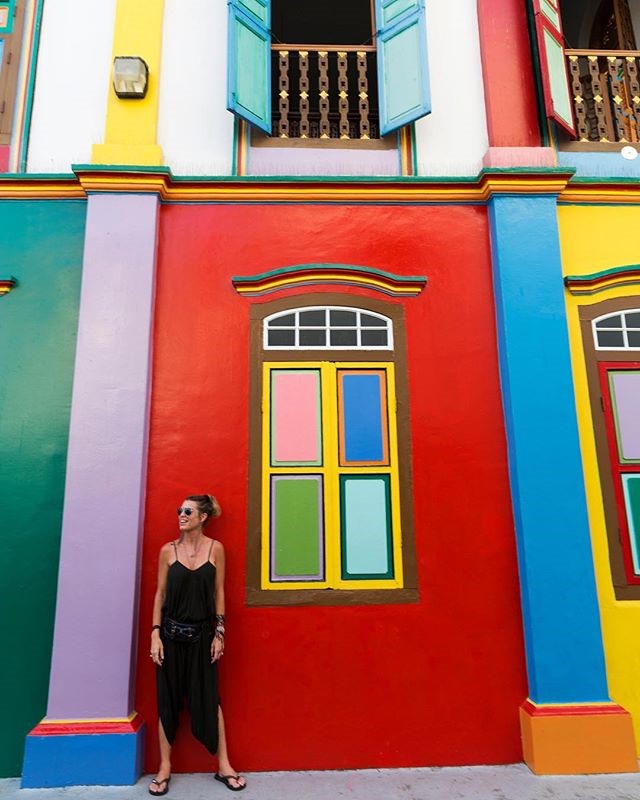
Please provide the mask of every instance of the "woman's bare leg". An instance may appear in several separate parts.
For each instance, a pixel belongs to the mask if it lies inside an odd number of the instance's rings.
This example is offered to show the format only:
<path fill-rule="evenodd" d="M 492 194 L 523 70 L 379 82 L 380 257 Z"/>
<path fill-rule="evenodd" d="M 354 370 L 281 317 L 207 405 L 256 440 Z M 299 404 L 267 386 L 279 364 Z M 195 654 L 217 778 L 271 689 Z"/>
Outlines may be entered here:
<path fill-rule="evenodd" d="M 223 713 L 221 707 L 218 707 L 218 771 L 221 776 L 230 776 L 238 774 L 231 765 L 228 755 L 225 727 Z M 246 784 L 244 777 L 240 776 L 238 781 L 234 779 L 230 780 L 231 786 L 235 788 Z"/>
<path fill-rule="evenodd" d="M 171 773 L 171 745 L 166 736 L 161 720 L 159 718 L 158 723 L 158 730 L 160 754 L 160 765 L 156 775 L 156 779 L 160 785 L 151 783 L 149 790 L 153 793 L 158 793 L 164 790 L 165 786 L 162 782 L 163 779 L 170 777 Z"/>

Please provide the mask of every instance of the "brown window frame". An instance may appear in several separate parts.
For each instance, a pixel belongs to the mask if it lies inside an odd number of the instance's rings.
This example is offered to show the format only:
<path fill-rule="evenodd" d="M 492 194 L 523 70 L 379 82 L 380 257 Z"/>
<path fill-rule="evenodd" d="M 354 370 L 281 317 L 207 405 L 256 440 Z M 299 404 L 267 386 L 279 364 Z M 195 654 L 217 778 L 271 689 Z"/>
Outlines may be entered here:
<path fill-rule="evenodd" d="M 593 320 L 599 317 L 640 307 L 640 295 L 616 298 L 587 306 L 579 306 L 579 317 L 584 351 L 591 411 L 608 545 L 611 574 L 615 597 L 619 600 L 640 600 L 640 585 L 629 583 L 625 567 L 621 537 L 626 529 L 626 520 L 621 519 L 616 496 L 605 412 L 605 404 L 600 377 L 600 365 L 604 362 L 624 365 L 640 361 L 640 350 L 596 349 L 593 332 Z"/>
<path fill-rule="evenodd" d="M 413 515 L 411 440 L 404 309 L 400 304 L 383 302 L 355 295 L 332 293 L 314 293 L 293 296 L 264 303 L 253 303 L 250 309 L 249 463 L 246 603 L 250 606 L 350 605 L 416 603 L 419 599 Z M 282 362 L 313 361 L 394 362 L 396 378 L 399 478 L 400 482 L 400 508 L 402 532 L 402 557 L 404 580 L 403 588 L 377 589 L 262 589 L 260 569 L 262 540 L 261 531 L 262 509 L 262 363 L 275 360 Z M 357 307 L 385 315 L 392 320 L 394 329 L 393 350 L 329 350 L 295 349 L 265 350 L 263 344 L 263 326 L 265 318 L 275 313 L 307 306 L 334 306 Z"/>
<path fill-rule="evenodd" d="M 0 72 L 0 146 L 10 144 L 13 128 L 18 78 L 24 26 L 24 17 L 25 5 L 24 0 L 16 0 L 14 11 L 14 19 L 12 33 L 0 35 L 0 39 L 4 40 L 4 48 L 2 56 L 3 63 Z"/>

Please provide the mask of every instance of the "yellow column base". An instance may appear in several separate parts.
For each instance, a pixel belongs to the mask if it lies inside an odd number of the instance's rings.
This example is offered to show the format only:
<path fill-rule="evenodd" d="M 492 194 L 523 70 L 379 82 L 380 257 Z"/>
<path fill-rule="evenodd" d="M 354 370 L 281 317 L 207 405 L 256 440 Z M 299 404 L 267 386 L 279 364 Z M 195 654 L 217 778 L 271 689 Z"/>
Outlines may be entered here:
<path fill-rule="evenodd" d="M 638 772 L 638 766 L 631 715 L 623 708 L 613 703 L 582 705 L 537 705 L 528 699 L 520 708 L 520 720 L 524 761 L 536 775 Z"/>
<path fill-rule="evenodd" d="M 161 147 L 156 144 L 110 144 L 95 144 L 92 148 L 92 163 L 98 165 L 156 166 L 163 165 L 163 155 Z"/>

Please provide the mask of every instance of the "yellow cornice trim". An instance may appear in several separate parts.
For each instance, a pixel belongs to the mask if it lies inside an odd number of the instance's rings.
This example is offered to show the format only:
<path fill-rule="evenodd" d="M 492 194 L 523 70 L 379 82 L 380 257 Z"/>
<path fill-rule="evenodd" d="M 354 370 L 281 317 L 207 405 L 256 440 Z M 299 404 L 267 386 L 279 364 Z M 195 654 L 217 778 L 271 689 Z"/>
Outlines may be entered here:
<path fill-rule="evenodd" d="M 0 198 L 68 198 L 85 197 L 90 193 L 156 193 L 166 202 L 247 202 L 374 203 L 424 204 L 429 203 L 462 203 L 483 204 L 495 195 L 557 195 L 566 184 L 570 175 L 553 173 L 519 174 L 508 173 L 482 174 L 476 179 L 366 179 L 337 179 L 325 180 L 290 178 L 277 179 L 217 178 L 174 178 L 167 168 L 153 169 L 154 165 L 125 165 L 82 165 L 74 168 L 75 176 L 6 176 L 0 180 Z"/>

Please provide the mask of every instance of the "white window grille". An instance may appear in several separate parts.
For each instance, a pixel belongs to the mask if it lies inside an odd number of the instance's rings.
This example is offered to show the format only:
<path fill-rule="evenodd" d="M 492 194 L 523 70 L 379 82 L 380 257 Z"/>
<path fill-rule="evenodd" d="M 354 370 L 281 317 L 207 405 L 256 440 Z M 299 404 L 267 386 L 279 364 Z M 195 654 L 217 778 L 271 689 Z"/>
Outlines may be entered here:
<path fill-rule="evenodd" d="M 640 309 L 630 309 L 608 314 L 593 320 L 592 324 L 594 337 L 595 350 L 640 350 Z"/>
<path fill-rule="evenodd" d="M 322 307 L 314 306 L 279 312 L 264 319 L 264 350 L 393 350 L 393 325 L 390 319 L 380 314 L 364 309 L 335 306 Z"/>

